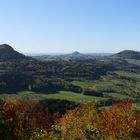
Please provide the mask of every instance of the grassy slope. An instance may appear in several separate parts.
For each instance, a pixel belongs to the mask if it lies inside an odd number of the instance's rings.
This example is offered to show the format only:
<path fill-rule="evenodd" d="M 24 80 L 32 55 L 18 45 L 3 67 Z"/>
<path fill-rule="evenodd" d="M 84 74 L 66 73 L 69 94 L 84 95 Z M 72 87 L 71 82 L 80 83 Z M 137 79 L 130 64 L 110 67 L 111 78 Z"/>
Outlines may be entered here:
<path fill-rule="evenodd" d="M 72 82 L 73 84 L 81 87 L 84 88 L 93 89 L 91 90 L 103 92 L 104 94 L 109 96 L 110 97 L 122 99 L 129 98 L 134 98 L 134 94 L 139 94 L 140 90 L 140 74 L 132 73 L 124 71 L 115 71 L 113 72 L 101 77 L 100 80 L 92 81 L 74 81 Z"/>
<path fill-rule="evenodd" d="M 51 98 L 56 99 L 64 99 L 73 101 L 78 102 L 85 102 L 95 100 L 93 101 L 98 101 L 104 99 L 104 98 L 92 96 L 87 96 L 82 94 L 66 91 L 59 91 L 59 92 L 55 94 L 51 94 L 47 95 L 47 98 L 49 98 L 53 99 Z"/>
<path fill-rule="evenodd" d="M 41 93 L 37 93 L 29 91 L 22 91 L 24 92 L 20 92 L 17 94 L 1 94 L 0 97 L 2 98 L 13 99 L 17 98 L 18 99 L 22 99 L 26 101 L 31 100 L 37 100 L 52 99 L 65 99 L 70 101 L 81 102 L 96 101 L 102 100 L 106 98 L 99 97 L 89 96 L 88 96 L 78 93 L 76 93 L 68 91 L 60 91 L 56 93 L 50 94 Z"/>
<path fill-rule="evenodd" d="M 131 97 L 129 96 L 117 93 L 108 93 L 108 95 L 114 98 L 121 99 L 131 99 Z"/>
<path fill-rule="evenodd" d="M 126 59 L 128 62 L 129 63 L 131 64 L 140 65 L 140 60 L 132 59 Z"/>

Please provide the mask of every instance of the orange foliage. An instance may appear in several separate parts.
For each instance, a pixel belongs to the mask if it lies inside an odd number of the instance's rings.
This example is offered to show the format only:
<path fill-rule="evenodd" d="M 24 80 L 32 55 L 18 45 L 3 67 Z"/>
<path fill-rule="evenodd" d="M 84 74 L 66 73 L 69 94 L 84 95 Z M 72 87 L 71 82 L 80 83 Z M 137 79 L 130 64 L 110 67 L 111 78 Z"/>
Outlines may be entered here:
<path fill-rule="evenodd" d="M 111 109 L 105 110 L 103 111 L 101 115 L 100 114 L 98 120 L 99 118 L 100 122 L 98 128 L 104 136 L 109 137 L 111 137 L 113 139 L 125 138 L 132 134 L 133 130 L 132 128 L 134 127 L 135 123 L 135 119 L 134 114 L 132 110 L 132 105 L 129 101 L 125 101 L 125 102 L 114 104 Z"/>
<path fill-rule="evenodd" d="M 37 105 L 38 106 L 37 102 L 35 102 L 25 103 L 19 100 L 15 100 L 11 102 L 5 102 L 2 106 L 1 104 L 0 115 L 1 121 L 3 125 L 0 125 L 0 136 L 6 137 L 4 135 L 10 134 L 11 139 L 15 139 L 17 140 L 24 136 L 24 134 L 31 134 L 29 133 L 38 130 L 46 130 L 51 127 L 51 125 L 55 123 L 55 121 L 60 117 L 56 114 L 53 114 L 49 113 L 48 109 L 46 108 L 40 110 L 36 110 Z"/>
<path fill-rule="evenodd" d="M 27 140 L 30 138 L 35 140 L 40 139 L 55 140 L 63 140 L 61 139 L 70 140 L 100 140 L 98 139 L 107 140 L 124 140 L 129 139 L 133 140 L 136 139 L 140 139 L 140 112 L 133 110 L 131 102 L 127 101 L 122 102 L 114 104 L 111 108 L 103 109 L 98 108 L 94 102 L 81 105 L 73 110 L 67 111 L 67 113 L 60 119 L 58 115 L 55 113 L 53 114 L 48 111 L 48 108 L 43 108 L 36 102 L 25 103 L 19 100 L 15 100 L 11 102 L 6 102 L 1 106 L 0 111 L 0 135 L 3 140 L 17 140 L 23 139 Z M 55 124 L 59 119 L 61 120 Z"/>
<path fill-rule="evenodd" d="M 128 101 L 124 101 L 113 105 L 111 108 L 98 110 L 95 105 L 94 103 L 89 103 L 85 105 L 82 105 L 76 109 L 71 111 L 69 111 L 64 115 L 59 124 L 61 128 L 61 136 L 67 140 L 72 139 L 92 139 L 90 140 L 103 139 L 107 140 L 130 139 L 136 137 L 140 138 L 138 134 L 140 134 L 140 123 L 140 118 L 136 116 L 135 112 L 132 108 L 132 103 Z M 139 115 L 140 117 L 140 113 L 138 113 Z"/>

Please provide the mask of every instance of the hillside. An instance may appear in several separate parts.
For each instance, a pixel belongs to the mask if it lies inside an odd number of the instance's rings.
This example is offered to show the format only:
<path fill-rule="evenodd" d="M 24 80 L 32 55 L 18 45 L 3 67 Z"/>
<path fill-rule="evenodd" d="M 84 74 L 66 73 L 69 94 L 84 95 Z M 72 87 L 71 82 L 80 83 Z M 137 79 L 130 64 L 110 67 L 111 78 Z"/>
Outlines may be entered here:
<path fill-rule="evenodd" d="M 77 51 L 75 51 L 71 54 L 74 55 L 80 55 L 81 53 Z"/>
<path fill-rule="evenodd" d="M 26 57 L 22 54 L 16 51 L 10 46 L 6 44 L 2 44 L 1 46 L 0 44 L 0 59 L 21 59 Z"/>
<path fill-rule="evenodd" d="M 123 51 L 118 53 L 114 55 L 113 56 L 113 57 L 117 57 L 129 59 L 138 59 L 139 61 L 140 57 L 140 52 L 131 50 L 125 50 Z"/>

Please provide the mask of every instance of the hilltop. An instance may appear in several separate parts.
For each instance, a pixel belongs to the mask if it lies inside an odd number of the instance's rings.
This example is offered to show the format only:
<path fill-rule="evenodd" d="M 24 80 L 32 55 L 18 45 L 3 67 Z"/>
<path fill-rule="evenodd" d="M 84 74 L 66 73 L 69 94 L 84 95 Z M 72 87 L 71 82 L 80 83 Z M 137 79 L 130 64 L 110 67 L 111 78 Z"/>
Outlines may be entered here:
<path fill-rule="evenodd" d="M 10 46 L 6 44 L 2 44 L 1 46 L 0 44 L 0 59 L 21 59 L 26 57 L 22 54 L 16 51 Z"/>
<path fill-rule="evenodd" d="M 119 57 L 129 59 L 140 59 L 140 52 L 131 50 L 126 50 L 122 51 L 112 56 L 115 57 Z"/>
<path fill-rule="evenodd" d="M 81 53 L 77 51 L 75 51 L 70 55 L 81 55 Z"/>

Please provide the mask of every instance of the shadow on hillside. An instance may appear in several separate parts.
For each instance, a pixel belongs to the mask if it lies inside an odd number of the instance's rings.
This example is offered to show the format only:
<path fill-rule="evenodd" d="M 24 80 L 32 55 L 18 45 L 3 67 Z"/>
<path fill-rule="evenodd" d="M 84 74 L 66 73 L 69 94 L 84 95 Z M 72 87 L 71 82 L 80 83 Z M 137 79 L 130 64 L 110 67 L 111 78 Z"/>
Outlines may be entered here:
<path fill-rule="evenodd" d="M 61 89 L 62 91 L 62 88 L 58 88 L 52 87 L 54 88 L 43 88 L 31 90 L 34 92 L 44 94 L 55 94 L 59 92 Z"/>
<path fill-rule="evenodd" d="M 16 94 L 21 91 L 24 91 L 22 90 L 16 90 L 13 89 L 9 90 L 0 90 L 0 94 Z"/>
<path fill-rule="evenodd" d="M 49 112 L 53 113 L 57 113 L 56 112 L 60 115 L 64 114 L 67 110 L 73 109 L 78 106 L 78 103 L 76 103 L 72 101 L 65 100 L 63 99 L 64 100 L 58 99 L 47 99 L 40 101 L 37 106 L 34 107 L 33 111 L 37 111 L 37 112 L 42 110 L 46 108 L 48 108 Z"/>

